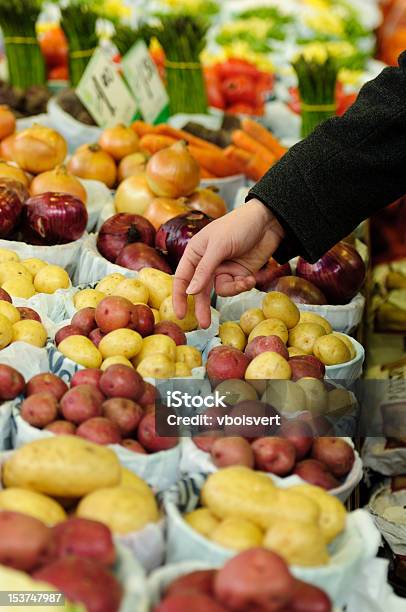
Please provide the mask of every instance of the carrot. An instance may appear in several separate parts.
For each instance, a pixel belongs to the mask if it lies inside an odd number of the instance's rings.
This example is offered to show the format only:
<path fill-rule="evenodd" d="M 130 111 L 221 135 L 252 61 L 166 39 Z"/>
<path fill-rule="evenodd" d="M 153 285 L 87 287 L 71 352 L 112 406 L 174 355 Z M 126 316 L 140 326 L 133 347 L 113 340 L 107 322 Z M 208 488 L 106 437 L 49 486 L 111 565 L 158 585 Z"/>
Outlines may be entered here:
<path fill-rule="evenodd" d="M 161 150 L 169 147 L 174 144 L 178 141 L 173 138 L 166 136 L 154 134 L 145 134 L 141 139 L 139 143 L 140 148 L 148 153 L 153 154 Z"/>
<path fill-rule="evenodd" d="M 274 154 L 277 159 L 279 159 L 286 153 L 287 149 L 280 144 L 278 140 L 274 137 L 272 133 L 260 124 L 249 118 L 244 118 L 242 121 L 242 127 L 243 131 L 263 145 Z"/>
<path fill-rule="evenodd" d="M 201 167 L 200 169 L 200 173 L 201 179 L 213 179 L 218 178 L 213 174 L 211 173 L 207 170 L 205 168 Z"/>
<path fill-rule="evenodd" d="M 215 145 L 193 135 L 184 130 L 174 128 L 171 126 L 166 124 L 162 124 L 155 127 L 155 133 L 164 135 L 181 140 L 185 140 L 188 144 L 218 152 L 222 152 L 221 148 Z"/>
<path fill-rule="evenodd" d="M 137 120 L 133 122 L 131 126 L 134 131 L 140 138 L 148 134 L 152 134 L 155 133 L 155 126 L 152 125 L 140 120 Z"/>
<path fill-rule="evenodd" d="M 257 182 L 269 169 L 269 165 L 263 158 L 258 155 L 253 155 L 243 149 L 233 146 L 229 146 L 225 151 L 226 157 L 232 161 L 235 165 L 239 167 L 241 173 L 245 174 L 250 179 Z"/>
<path fill-rule="evenodd" d="M 272 152 L 259 142 L 247 134 L 242 130 L 234 130 L 232 134 L 232 141 L 234 145 L 251 153 L 258 156 L 271 165 L 275 162 L 275 157 Z"/>
<path fill-rule="evenodd" d="M 222 149 L 218 152 L 190 145 L 188 148 L 191 154 L 204 170 L 207 171 L 215 176 L 224 178 L 225 177 L 231 176 L 239 173 L 239 170 L 232 161 L 225 156 Z"/>

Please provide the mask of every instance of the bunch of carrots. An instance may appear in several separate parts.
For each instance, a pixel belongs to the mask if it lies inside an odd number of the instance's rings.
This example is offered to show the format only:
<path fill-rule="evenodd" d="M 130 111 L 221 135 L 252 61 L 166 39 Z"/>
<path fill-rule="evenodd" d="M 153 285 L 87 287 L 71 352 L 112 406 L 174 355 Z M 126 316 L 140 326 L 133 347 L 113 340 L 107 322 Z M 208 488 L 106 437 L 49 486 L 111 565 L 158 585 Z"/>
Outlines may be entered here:
<path fill-rule="evenodd" d="M 132 124 L 132 128 L 140 138 L 140 148 L 151 155 L 182 140 L 187 143 L 190 153 L 201 166 L 201 178 L 206 179 L 224 178 L 238 174 L 244 174 L 253 181 L 257 181 L 266 173 L 269 168 L 285 154 L 286 150 L 272 134 L 260 124 L 249 118 L 244 118 L 241 123 L 241 129 L 232 131 L 232 144 L 224 149 L 191 134 L 184 130 L 174 128 L 166 124 L 154 126 L 142 121 L 136 121 Z"/>

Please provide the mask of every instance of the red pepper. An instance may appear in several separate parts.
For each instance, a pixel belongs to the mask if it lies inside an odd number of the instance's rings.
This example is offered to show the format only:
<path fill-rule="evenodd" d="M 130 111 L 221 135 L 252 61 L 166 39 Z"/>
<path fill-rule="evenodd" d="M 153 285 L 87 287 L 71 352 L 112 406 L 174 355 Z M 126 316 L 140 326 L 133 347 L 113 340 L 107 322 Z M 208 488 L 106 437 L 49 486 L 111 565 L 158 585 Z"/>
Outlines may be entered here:
<path fill-rule="evenodd" d="M 204 73 L 206 85 L 206 88 L 209 105 L 221 109 L 225 110 L 226 104 L 225 99 L 223 95 L 221 85 L 221 81 L 217 71 L 216 67 L 210 67 L 204 69 Z"/>
<path fill-rule="evenodd" d="M 271 73 L 261 72 L 259 76 L 256 80 L 256 91 L 257 101 L 260 105 L 265 101 L 268 95 L 272 92 L 274 84 L 274 77 Z"/>
<path fill-rule="evenodd" d="M 242 59 L 231 58 L 226 61 L 222 63 L 217 65 L 219 76 L 223 79 L 234 76 L 244 75 L 256 78 L 260 75 L 260 71 L 256 68 L 254 64 Z"/>
<path fill-rule="evenodd" d="M 226 112 L 230 114 L 240 114 L 258 116 L 262 116 L 264 113 L 264 106 L 262 105 L 242 103 L 238 103 L 227 107 Z"/>
<path fill-rule="evenodd" d="M 236 75 L 236 76 L 225 78 L 222 83 L 222 91 L 228 104 L 237 104 L 239 103 L 256 104 L 256 96 L 255 79 L 246 75 Z"/>

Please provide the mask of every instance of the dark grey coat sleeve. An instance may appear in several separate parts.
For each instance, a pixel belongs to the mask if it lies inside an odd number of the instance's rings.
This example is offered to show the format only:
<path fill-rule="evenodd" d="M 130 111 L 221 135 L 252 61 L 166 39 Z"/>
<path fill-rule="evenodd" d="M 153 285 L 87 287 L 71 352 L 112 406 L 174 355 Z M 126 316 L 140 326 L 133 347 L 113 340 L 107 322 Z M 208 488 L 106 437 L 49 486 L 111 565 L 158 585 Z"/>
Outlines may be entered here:
<path fill-rule="evenodd" d="M 248 199 L 257 198 L 273 211 L 285 229 L 287 236 L 275 256 L 280 261 L 294 255 L 301 255 L 311 262 L 315 261 L 338 241 L 350 233 L 360 222 L 406 193 L 406 51 L 399 59 L 399 67 L 387 68 L 375 79 L 363 87 L 356 102 L 343 117 L 330 119 L 319 126 L 311 136 L 294 146 L 250 191 Z"/>

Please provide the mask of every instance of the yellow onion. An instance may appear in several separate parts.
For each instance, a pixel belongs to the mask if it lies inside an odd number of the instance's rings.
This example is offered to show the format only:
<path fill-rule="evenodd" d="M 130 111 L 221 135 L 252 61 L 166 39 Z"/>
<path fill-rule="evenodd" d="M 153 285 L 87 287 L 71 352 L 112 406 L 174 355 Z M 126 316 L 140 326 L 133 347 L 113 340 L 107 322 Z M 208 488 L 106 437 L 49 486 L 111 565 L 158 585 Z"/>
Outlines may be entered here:
<path fill-rule="evenodd" d="M 190 154 L 184 142 L 180 141 L 171 146 L 161 150 L 154 154 L 148 162 L 146 171 L 148 183 L 152 191 L 160 197 L 177 198 L 190 195 L 198 187 L 200 180 L 200 167 L 198 163 Z"/>
<path fill-rule="evenodd" d="M 226 214 L 227 212 L 227 207 L 223 198 L 218 194 L 218 190 L 213 187 L 208 187 L 210 188 L 199 189 L 188 198 L 187 205 L 193 210 L 199 211 L 204 213 L 211 218 L 215 219 Z"/>
<path fill-rule="evenodd" d="M 15 139 L 18 134 L 14 133 L 6 138 L 0 142 L 0 159 L 8 161 L 14 161 L 14 152 L 13 150 Z"/>
<path fill-rule="evenodd" d="M 50 171 L 37 175 L 33 180 L 30 187 L 30 192 L 32 196 L 48 192 L 53 192 L 69 194 L 79 199 L 86 205 L 87 199 L 87 194 L 85 189 L 77 178 L 67 172 L 66 167 L 62 165 Z"/>
<path fill-rule="evenodd" d="M 5 105 L 0 105 L 0 141 L 8 137 L 14 133 L 16 126 L 16 122 L 15 117 L 9 107 Z"/>
<path fill-rule="evenodd" d="M 145 174 L 141 174 L 137 176 L 132 176 L 124 180 L 118 187 L 115 197 L 115 206 L 118 213 L 124 212 L 134 214 L 143 215 L 147 208 L 155 198 L 155 196 L 148 186 Z"/>
<path fill-rule="evenodd" d="M 119 161 L 125 157 L 137 151 L 138 149 L 139 139 L 136 133 L 129 127 L 127 127 L 122 124 L 119 124 L 114 127 L 105 129 L 101 135 L 99 140 L 99 144 L 104 151 L 110 155 L 117 161 Z"/>
<path fill-rule="evenodd" d="M 17 181 L 21 183 L 27 188 L 29 184 L 29 180 L 26 174 L 21 169 L 6 162 L 7 161 L 0 160 L 0 178 L 8 178 Z"/>
<path fill-rule="evenodd" d="M 136 176 L 145 173 L 146 164 L 148 158 L 144 153 L 140 152 L 135 152 L 123 158 L 120 162 L 118 168 L 118 181 L 121 182 L 127 178 L 131 176 Z"/>
<path fill-rule="evenodd" d="M 191 211 L 186 205 L 186 201 L 185 198 L 174 199 L 168 198 L 155 198 L 149 205 L 143 214 L 153 226 L 157 230 L 167 221 L 178 215 Z"/>
<path fill-rule="evenodd" d="M 52 129 L 47 127 L 36 124 L 16 135 L 12 148 L 14 161 L 24 170 L 33 174 L 37 174 L 51 170 L 63 162 L 67 153 L 67 144 L 65 140 L 59 133 Z"/>
<path fill-rule="evenodd" d="M 98 144 L 85 144 L 80 146 L 68 162 L 68 170 L 74 175 L 84 179 L 97 180 L 103 182 L 110 188 L 114 186 L 116 182 L 117 171 L 115 161 L 109 154 L 102 150 Z"/>

